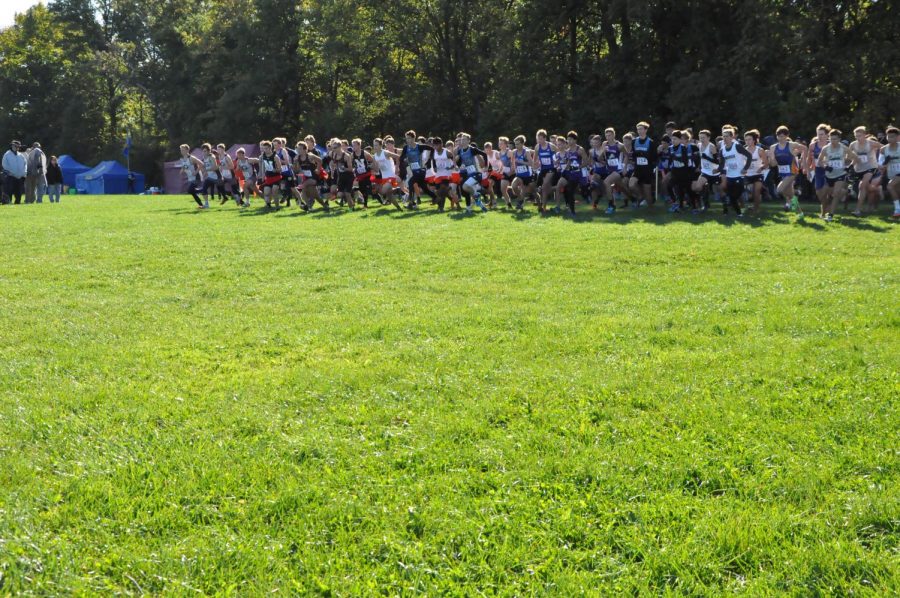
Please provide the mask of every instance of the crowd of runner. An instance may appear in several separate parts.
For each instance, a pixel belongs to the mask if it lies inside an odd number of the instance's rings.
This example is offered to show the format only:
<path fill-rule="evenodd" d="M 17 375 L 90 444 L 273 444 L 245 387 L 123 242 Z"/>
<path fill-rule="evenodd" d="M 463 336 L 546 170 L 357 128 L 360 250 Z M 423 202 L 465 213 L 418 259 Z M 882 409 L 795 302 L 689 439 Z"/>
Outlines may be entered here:
<path fill-rule="evenodd" d="M 233 159 L 222 145 L 203 144 L 201 158 L 192 155 L 188 144 L 181 146 L 180 168 L 187 178 L 189 191 L 200 209 L 209 209 L 210 198 L 247 207 L 254 195 L 261 198 L 267 208 L 275 209 L 295 203 L 301 210 L 330 209 L 333 202 L 350 209 L 367 208 L 372 201 L 402 209 L 417 209 L 425 196 L 442 212 L 445 208 L 487 211 L 503 204 L 507 209 L 524 210 L 533 203 L 539 212 L 567 210 L 574 215 L 577 200 L 613 215 L 617 209 L 653 206 L 659 199 L 672 212 L 703 213 L 718 204 L 725 213 L 758 215 L 763 195 L 773 195 L 802 220 L 804 216 L 799 199 L 801 184 L 814 188 L 823 220 L 830 221 L 840 205 L 859 218 L 874 211 L 886 195 L 893 203 L 893 218 L 900 220 L 900 132 L 895 126 L 885 129 L 881 142 L 864 127 L 857 127 L 849 144 L 841 131 L 821 123 L 809 144 L 793 140 L 786 125 L 777 128 L 774 142 L 763 148 L 760 132 L 754 129 L 740 135 L 733 125 L 724 125 L 718 136 L 705 129 L 696 134 L 668 122 L 665 135 L 657 140 L 649 137 L 649 123 L 641 122 L 619 139 L 613 127 L 583 142 L 575 130 L 558 136 L 538 129 L 532 146 L 524 135 L 484 143 L 480 149 L 465 132 L 452 139 L 424 138 L 409 130 L 399 145 L 392 137 L 376 138 L 368 146 L 360 139 L 331 139 L 323 149 L 311 135 L 290 148 L 285 137 L 261 141 L 259 157 L 248 157 L 242 148 Z"/>

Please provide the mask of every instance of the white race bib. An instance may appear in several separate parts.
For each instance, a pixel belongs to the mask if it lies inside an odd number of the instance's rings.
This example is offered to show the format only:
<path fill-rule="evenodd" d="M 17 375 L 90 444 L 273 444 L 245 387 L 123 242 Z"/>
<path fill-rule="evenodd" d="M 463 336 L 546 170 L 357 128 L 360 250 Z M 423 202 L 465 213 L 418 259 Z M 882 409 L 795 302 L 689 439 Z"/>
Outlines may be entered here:
<path fill-rule="evenodd" d="M 466 167 L 466 172 L 471 175 L 473 175 L 477 173 L 477 167 L 474 165 L 470 165 Z"/>
<path fill-rule="evenodd" d="M 608 167 L 617 168 L 619 167 L 619 159 L 617 158 L 611 158 L 607 160 Z"/>
<path fill-rule="evenodd" d="M 646 157 L 637 157 L 636 164 L 640 166 L 644 166 L 648 165 L 648 161 Z"/>
<path fill-rule="evenodd" d="M 726 168 L 730 170 L 735 170 L 737 167 L 737 161 L 734 159 L 730 159 L 726 160 Z"/>
<path fill-rule="evenodd" d="M 410 168 L 413 170 L 420 170 L 420 163 L 418 162 L 411 162 L 410 164 Z"/>
<path fill-rule="evenodd" d="M 529 168 L 527 166 L 523 165 L 517 165 L 516 169 L 516 173 L 519 174 L 526 174 L 529 172 Z"/>
<path fill-rule="evenodd" d="M 583 178 L 588 178 L 589 172 L 587 168 L 582 168 L 581 170 L 581 174 Z"/>
<path fill-rule="evenodd" d="M 869 156 L 866 154 L 858 154 L 858 159 L 861 164 L 867 164 Z"/>
<path fill-rule="evenodd" d="M 843 169 L 845 164 L 843 159 L 838 159 L 840 160 L 832 160 L 828 161 L 828 165 L 833 169 Z"/>
<path fill-rule="evenodd" d="M 791 174 L 791 165 L 779 165 L 779 173 L 782 175 L 786 175 Z"/>
<path fill-rule="evenodd" d="M 303 170 L 302 172 L 303 176 L 308 177 L 312 177 L 312 172 L 308 170 Z"/>

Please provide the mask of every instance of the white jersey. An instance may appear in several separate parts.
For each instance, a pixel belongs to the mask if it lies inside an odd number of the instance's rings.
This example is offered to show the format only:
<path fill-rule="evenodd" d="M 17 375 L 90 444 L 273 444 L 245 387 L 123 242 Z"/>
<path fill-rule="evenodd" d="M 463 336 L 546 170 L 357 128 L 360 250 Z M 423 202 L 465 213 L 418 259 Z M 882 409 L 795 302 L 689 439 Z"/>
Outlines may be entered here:
<path fill-rule="evenodd" d="M 857 155 L 858 161 L 854 166 L 854 171 L 858 173 L 864 173 L 871 170 L 873 170 L 876 166 L 875 146 L 867 139 L 864 146 L 855 141 L 851 146 L 851 147 Z"/>
<path fill-rule="evenodd" d="M 246 158 L 243 159 L 237 159 L 237 165 L 243 175 L 244 181 L 249 181 L 254 177 L 254 171 L 253 164 Z"/>
<path fill-rule="evenodd" d="M 762 160 L 763 151 L 761 147 L 755 145 L 754 149 L 746 148 L 751 155 L 751 159 L 746 176 L 758 176 L 763 175 L 764 165 L 768 163 Z"/>
<path fill-rule="evenodd" d="M 203 160 L 207 178 L 215 180 L 217 177 L 218 163 L 215 157 L 212 154 L 204 156 Z"/>
<path fill-rule="evenodd" d="M 900 175 L 900 142 L 892 149 L 889 144 L 882 147 L 880 160 L 886 167 L 888 179 L 891 179 Z"/>
<path fill-rule="evenodd" d="M 724 141 L 720 143 L 719 151 L 725 161 L 725 173 L 727 178 L 735 179 L 743 177 L 743 165 L 745 161 L 745 157 L 738 151 L 738 144 L 734 141 L 729 149 L 726 147 Z"/>
<path fill-rule="evenodd" d="M 435 177 L 450 177 L 452 173 L 453 161 L 450 157 L 447 149 L 442 149 L 441 152 L 435 152 L 434 156 L 435 170 Z"/>
<path fill-rule="evenodd" d="M 220 170 L 223 180 L 232 180 L 232 171 L 227 166 L 228 156 L 220 159 Z"/>
<path fill-rule="evenodd" d="M 189 157 L 182 157 L 180 161 L 180 166 L 181 170 L 185 175 L 188 181 L 192 183 L 198 177 L 199 173 L 198 169 L 192 157 L 188 156 Z"/>
<path fill-rule="evenodd" d="M 378 166 L 379 171 L 381 173 L 379 178 L 385 179 L 396 178 L 395 165 L 392 157 L 385 154 L 383 150 L 380 152 L 373 154 L 373 157 Z"/>
<path fill-rule="evenodd" d="M 711 142 L 704 145 L 700 144 L 699 149 L 701 160 L 701 174 L 707 177 L 714 177 L 719 175 L 719 166 L 718 162 L 710 150 L 714 146 Z"/>

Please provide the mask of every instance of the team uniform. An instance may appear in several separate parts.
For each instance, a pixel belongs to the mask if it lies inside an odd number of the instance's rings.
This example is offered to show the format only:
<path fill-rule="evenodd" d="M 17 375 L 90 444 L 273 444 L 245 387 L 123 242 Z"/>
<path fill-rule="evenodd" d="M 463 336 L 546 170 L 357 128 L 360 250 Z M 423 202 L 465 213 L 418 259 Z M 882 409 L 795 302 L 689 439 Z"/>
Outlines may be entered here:
<path fill-rule="evenodd" d="M 720 166 L 725 176 L 725 188 L 727 200 L 735 211 L 738 216 L 742 215 L 740 204 L 740 199 L 744 190 L 744 174 L 751 158 L 750 153 L 735 140 L 729 148 L 723 140 L 719 146 Z M 724 213 L 728 214 L 728 204 L 724 203 L 723 208 Z"/>
<path fill-rule="evenodd" d="M 364 149 L 358 154 L 354 151 L 351 156 L 353 167 L 353 179 L 357 188 L 362 198 L 363 206 L 367 208 L 368 199 L 372 192 L 372 184 L 373 176 Z"/>

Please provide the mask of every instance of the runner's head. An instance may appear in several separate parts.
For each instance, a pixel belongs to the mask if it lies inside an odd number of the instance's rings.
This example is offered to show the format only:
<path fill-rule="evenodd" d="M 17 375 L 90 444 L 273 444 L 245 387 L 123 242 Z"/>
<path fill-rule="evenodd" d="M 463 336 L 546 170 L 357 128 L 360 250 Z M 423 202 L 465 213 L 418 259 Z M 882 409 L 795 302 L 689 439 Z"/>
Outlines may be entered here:
<path fill-rule="evenodd" d="M 828 133 L 830 141 L 835 146 L 840 144 L 842 137 L 842 131 L 833 127 Z"/>
<path fill-rule="evenodd" d="M 417 137 L 415 130 L 410 130 L 405 133 L 405 137 L 407 145 L 411 147 L 416 145 L 417 141 L 416 137 Z"/>
<path fill-rule="evenodd" d="M 305 157 L 309 149 L 307 143 L 304 141 L 298 141 L 295 147 L 296 151 L 297 151 L 298 157 L 302 158 Z"/>
<path fill-rule="evenodd" d="M 730 143 L 734 141 L 735 133 L 736 133 L 734 127 L 731 125 L 724 125 L 721 132 L 724 143 Z"/>
<path fill-rule="evenodd" d="M 471 140 L 471 136 L 467 133 L 461 132 L 458 138 L 459 145 L 462 150 L 468 148 Z"/>
<path fill-rule="evenodd" d="M 539 129 L 536 133 L 536 139 L 538 143 L 541 143 L 546 142 L 548 137 L 547 132 L 545 129 Z"/>
<path fill-rule="evenodd" d="M 780 143 L 781 142 L 789 141 L 789 131 L 788 126 L 782 125 L 777 128 L 776 133 L 776 137 Z"/>
<path fill-rule="evenodd" d="M 631 132 L 624 134 L 622 141 L 623 145 L 625 146 L 627 150 L 631 150 L 633 146 L 634 136 Z"/>
<path fill-rule="evenodd" d="M 886 130 L 886 135 L 887 139 L 890 144 L 895 144 L 900 136 L 900 129 L 893 126 L 889 126 Z"/>
<path fill-rule="evenodd" d="M 272 153 L 273 146 L 271 141 L 267 140 L 262 140 L 259 144 L 261 151 L 267 155 Z"/>
<path fill-rule="evenodd" d="M 711 136 L 711 132 L 708 130 L 704 129 L 699 132 L 699 138 L 701 142 L 705 144 L 709 143 Z"/>
<path fill-rule="evenodd" d="M 432 140 L 432 145 L 436 151 L 440 151 L 443 145 L 443 141 L 442 138 L 438 137 L 434 137 Z"/>
<path fill-rule="evenodd" d="M 645 122 L 646 121 L 642 121 L 636 124 L 636 128 L 638 135 L 642 138 L 646 136 L 649 129 L 649 123 Z"/>
<path fill-rule="evenodd" d="M 187 157 L 190 153 L 190 146 L 187 144 L 181 144 L 179 150 L 180 148 L 180 152 L 183 157 Z"/>
<path fill-rule="evenodd" d="M 221 156 L 223 156 L 226 152 L 226 147 L 224 144 L 220 143 L 221 144 L 217 144 L 216 149 L 217 153 Z"/>
<path fill-rule="evenodd" d="M 670 143 L 676 146 L 680 145 L 682 141 L 683 136 L 682 131 L 678 130 L 674 130 L 670 135 L 664 135 L 662 139 L 662 143 L 664 146 Z"/>
<path fill-rule="evenodd" d="M 509 141 L 508 137 L 502 136 L 498 138 L 498 145 L 500 150 L 503 151 L 507 151 L 509 147 Z"/>
<path fill-rule="evenodd" d="M 590 143 L 591 147 L 595 149 L 599 149 L 602 144 L 602 140 L 601 136 L 597 134 L 593 134 L 590 138 Z"/>
<path fill-rule="evenodd" d="M 576 131 L 572 130 L 566 134 L 566 140 L 570 149 L 574 149 L 578 143 L 578 135 Z"/>
<path fill-rule="evenodd" d="M 354 151 L 357 152 L 359 151 L 361 147 L 362 141 L 360 138 L 354 138 L 351 143 Z"/>
<path fill-rule="evenodd" d="M 244 158 L 245 156 L 245 152 L 244 148 L 240 148 L 236 151 L 236 155 L 240 158 Z"/>
<path fill-rule="evenodd" d="M 205 155 L 207 155 L 211 154 L 212 150 L 212 146 L 208 143 L 204 143 L 201 147 L 202 150 Z"/>
<path fill-rule="evenodd" d="M 853 133 L 857 141 L 861 143 L 866 141 L 868 134 L 865 126 L 859 126 L 854 129 Z"/>
<path fill-rule="evenodd" d="M 755 129 L 752 129 L 744 133 L 745 144 L 751 146 L 755 146 L 758 141 L 760 136 L 759 131 Z"/>
<path fill-rule="evenodd" d="M 827 141 L 829 133 L 831 129 L 830 125 L 822 123 L 817 126 L 816 131 L 817 139 L 823 143 Z"/>
<path fill-rule="evenodd" d="M 615 128 L 609 127 L 604 131 L 605 137 L 607 142 L 612 143 L 615 141 L 616 133 L 614 129 Z"/>
<path fill-rule="evenodd" d="M 514 143 L 517 148 L 520 149 L 524 147 L 526 140 L 525 136 L 520 134 L 514 138 Z"/>
<path fill-rule="evenodd" d="M 483 150 L 487 153 L 491 152 L 493 149 L 493 144 L 489 141 L 488 141 L 483 144 Z"/>
<path fill-rule="evenodd" d="M 384 145 L 387 149 L 391 151 L 394 149 L 395 145 L 395 141 L 393 137 L 389 135 L 385 137 L 384 138 Z"/>
<path fill-rule="evenodd" d="M 670 139 L 676 129 L 677 125 L 674 121 L 670 121 L 665 124 L 665 130 L 668 135 L 670 135 Z"/>
<path fill-rule="evenodd" d="M 373 139 L 373 149 L 377 152 L 382 150 L 383 146 L 383 139 L 381 138 L 377 138 Z"/>

